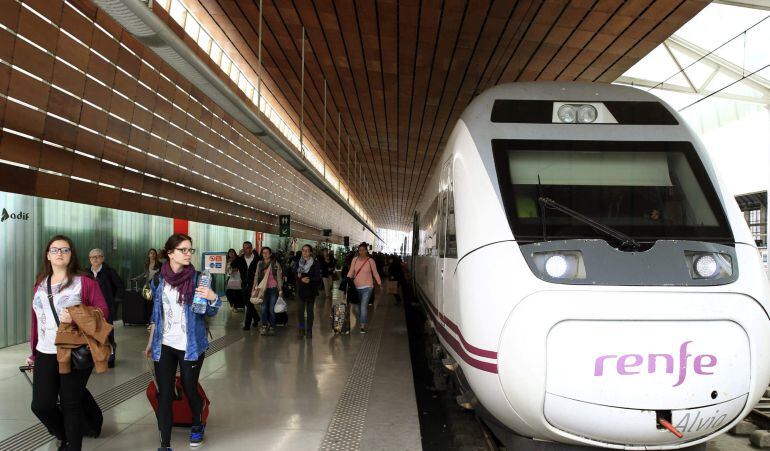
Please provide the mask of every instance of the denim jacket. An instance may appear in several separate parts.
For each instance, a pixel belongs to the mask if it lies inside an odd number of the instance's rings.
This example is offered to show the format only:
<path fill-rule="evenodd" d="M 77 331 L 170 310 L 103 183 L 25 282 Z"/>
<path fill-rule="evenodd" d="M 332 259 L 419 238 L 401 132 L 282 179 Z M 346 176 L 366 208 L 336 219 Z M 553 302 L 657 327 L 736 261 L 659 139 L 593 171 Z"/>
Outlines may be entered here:
<path fill-rule="evenodd" d="M 213 306 L 207 302 L 207 306 L 205 314 L 197 314 L 192 311 L 191 306 L 185 303 L 183 307 L 185 313 L 188 326 L 187 331 L 187 346 L 185 356 L 185 360 L 194 361 L 198 359 L 207 349 L 209 345 L 205 317 L 214 317 L 223 303 L 219 296 Z M 153 309 L 151 322 L 155 325 L 151 345 L 152 359 L 159 362 L 163 339 L 162 334 L 163 328 L 161 323 L 163 318 L 162 309 L 162 303 L 163 290 L 165 282 L 161 274 L 157 274 L 158 280 L 157 286 L 153 282 Z M 198 273 L 195 274 L 195 285 L 197 286 Z"/>

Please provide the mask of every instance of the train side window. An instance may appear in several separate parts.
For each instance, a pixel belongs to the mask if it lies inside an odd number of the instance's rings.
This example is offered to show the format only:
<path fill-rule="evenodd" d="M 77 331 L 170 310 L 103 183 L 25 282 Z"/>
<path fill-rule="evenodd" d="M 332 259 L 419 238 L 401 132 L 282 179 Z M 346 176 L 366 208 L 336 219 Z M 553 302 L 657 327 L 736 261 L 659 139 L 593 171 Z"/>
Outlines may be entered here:
<path fill-rule="evenodd" d="M 453 187 L 453 160 L 451 159 L 444 164 L 442 170 L 439 196 L 440 210 L 439 209 L 440 217 L 438 233 L 439 233 L 439 257 L 444 258 L 457 258 L 457 251 L 455 225 L 455 221 Z"/>
<path fill-rule="evenodd" d="M 445 254 L 446 258 L 457 258 L 457 246 L 455 224 L 455 212 L 453 184 L 453 171 L 450 170 L 450 178 L 447 193 L 447 205 L 448 209 L 447 214 L 446 239 L 446 250 Z"/>
<path fill-rule="evenodd" d="M 446 224 L 447 202 L 447 197 L 446 192 L 439 192 L 439 215 L 436 232 L 438 241 L 438 255 L 440 258 L 444 258 L 446 253 Z"/>

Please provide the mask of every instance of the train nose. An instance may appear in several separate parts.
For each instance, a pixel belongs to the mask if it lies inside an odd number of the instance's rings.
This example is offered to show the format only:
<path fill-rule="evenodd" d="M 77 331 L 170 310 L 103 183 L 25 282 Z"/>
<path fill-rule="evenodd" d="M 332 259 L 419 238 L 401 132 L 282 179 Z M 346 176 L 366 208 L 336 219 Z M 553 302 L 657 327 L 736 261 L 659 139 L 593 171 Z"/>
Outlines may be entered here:
<path fill-rule="evenodd" d="M 538 292 L 523 300 L 511 314 L 504 329 L 498 354 L 499 377 L 506 397 L 512 408 L 531 426 L 551 431 L 542 438 L 561 438 L 583 443 L 630 446 L 680 446 L 716 433 L 731 424 L 758 396 L 757 388 L 768 378 L 766 366 L 758 359 L 768 348 L 767 318 L 760 306 L 750 297 L 734 294 L 587 292 Z"/>
<path fill-rule="evenodd" d="M 732 321 L 581 321 L 567 320 L 555 325 L 547 337 L 546 390 L 543 412 L 547 421 L 556 428 L 609 443 L 660 445 L 690 441 L 712 433 L 731 422 L 744 409 L 750 388 L 749 340 L 744 330 Z"/>

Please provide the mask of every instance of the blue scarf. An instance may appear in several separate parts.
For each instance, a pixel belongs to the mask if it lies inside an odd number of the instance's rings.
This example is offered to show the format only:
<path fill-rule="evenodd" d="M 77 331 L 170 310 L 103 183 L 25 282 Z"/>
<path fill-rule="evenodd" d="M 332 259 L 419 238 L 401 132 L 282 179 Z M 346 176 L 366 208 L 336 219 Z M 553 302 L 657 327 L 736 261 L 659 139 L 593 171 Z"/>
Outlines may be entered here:
<path fill-rule="evenodd" d="M 304 274 L 309 272 L 314 262 L 313 256 L 308 259 L 309 260 L 305 260 L 301 258 L 298 262 L 298 273 L 300 274 Z"/>

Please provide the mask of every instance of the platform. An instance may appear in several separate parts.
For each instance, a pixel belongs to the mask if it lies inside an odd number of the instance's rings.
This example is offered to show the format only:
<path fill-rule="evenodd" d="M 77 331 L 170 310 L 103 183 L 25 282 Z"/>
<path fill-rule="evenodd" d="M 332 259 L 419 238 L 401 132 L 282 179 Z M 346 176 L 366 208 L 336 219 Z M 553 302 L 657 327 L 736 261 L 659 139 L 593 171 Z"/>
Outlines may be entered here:
<path fill-rule="evenodd" d="M 332 335 L 329 321 L 330 303 L 319 298 L 315 306 L 316 317 L 313 340 L 297 338 L 295 304 L 289 300 L 289 325 L 278 329 L 275 336 L 260 336 L 254 328 L 247 332 L 241 330 L 242 314 L 224 308 L 210 327 L 214 337 L 201 374 L 201 382 L 211 401 L 205 444 L 207 450 L 250 449 L 255 446 L 270 450 L 412 450 L 421 449 L 420 429 L 414 392 L 407 334 L 403 308 L 395 305 L 391 296 L 379 294 L 374 309 L 370 309 L 369 334 L 361 335 L 356 329 L 347 336 Z M 148 364 L 141 354 L 148 338 L 144 327 L 125 327 L 117 323 L 118 367 L 101 375 L 92 375 L 88 385 L 104 411 L 105 421 L 101 438 L 84 438 L 84 450 L 155 449 L 158 445 L 157 422 L 144 393 L 150 377 Z M 0 350 L 0 391 L 4 394 L 0 407 L 0 450 L 55 450 L 55 443 L 30 411 L 31 389 L 17 369 L 29 352 L 28 343 Z M 174 428 L 172 447 L 187 449 L 189 429 Z"/>

